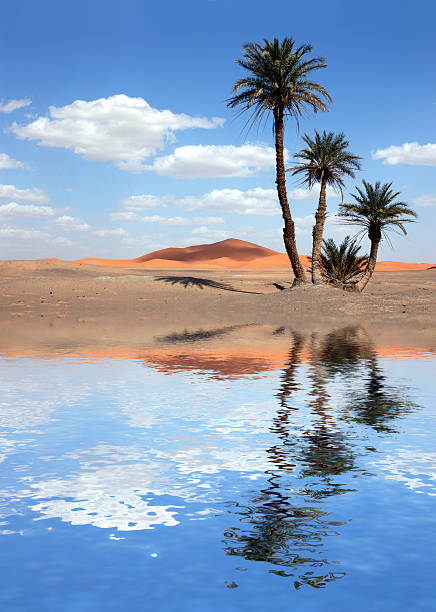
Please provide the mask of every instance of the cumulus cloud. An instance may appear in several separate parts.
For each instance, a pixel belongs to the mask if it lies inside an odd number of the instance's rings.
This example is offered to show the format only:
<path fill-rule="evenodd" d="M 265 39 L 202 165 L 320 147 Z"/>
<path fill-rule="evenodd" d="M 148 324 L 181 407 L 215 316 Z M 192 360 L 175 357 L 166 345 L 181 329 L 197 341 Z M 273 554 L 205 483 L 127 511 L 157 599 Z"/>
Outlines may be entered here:
<path fill-rule="evenodd" d="M 344 234 L 350 230 L 349 226 L 340 225 L 341 221 L 336 214 L 338 213 L 328 214 L 325 225 L 325 237 L 329 234 Z M 315 217 L 312 213 L 304 217 L 295 217 L 294 219 L 296 235 L 300 235 L 311 234 L 315 221 Z"/>
<path fill-rule="evenodd" d="M 158 215 L 152 215 L 140 217 L 141 221 L 148 223 L 155 223 L 169 225 L 185 225 L 185 219 L 179 216 L 173 217 L 165 217 Z"/>
<path fill-rule="evenodd" d="M 157 174 L 177 178 L 209 178 L 232 177 L 249 177 L 260 171 L 269 169 L 275 166 L 275 151 L 273 147 L 260 144 L 246 144 L 241 146 L 223 145 L 194 145 L 177 147 L 171 155 L 159 157 L 146 169 L 155 171 Z M 289 154 L 285 153 L 286 159 Z"/>
<path fill-rule="evenodd" d="M 4 239 L 19 240 L 25 240 L 46 239 L 49 235 L 45 232 L 39 230 L 33 229 L 14 228 L 7 226 L 0 226 L 0 238 Z"/>
<path fill-rule="evenodd" d="M 91 228 L 86 222 L 77 217 L 64 215 L 65 216 L 58 217 L 55 221 L 56 226 L 63 231 L 87 231 Z"/>
<path fill-rule="evenodd" d="M 159 215 L 153 215 L 141 217 L 140 212 L 157 208 L 165 208 L 170 203 L 185 211 L 194 211 L 203 209 L 211 211 L 215 210 L 237 214 L 246 215 L 273 216 L 280 213 L 276 189 L 267 189 L 256 187 L 245 191 L 237 189 L 217 189 L 199 196 L 189 196 L 178 198 L 171 196 L 156 196 L 149 194 L 145 194 L 130 196 L 121 200 L 124 210 L 108 214 L 112 221 L 135 221 L 140 220 L 158 223 L 185 225 L 191 223 L 192 219 L 177 217 L 170 218 Z M 297 188 L 289 191 L 289 200 L 310 201 L 314 202 L 318 200 L 319 187 L 315 186 L 312 190 Z M 198 217 L 198 223 L 210 225 L 225 222 L 219 217 L 212 217 L 202 218 Z M 326 195 L 337 197 L 336 193 L 329 187 Z"/>
<path fill-rule="evenodd" d="M 49 203 L 50 199 L 45 193 L 42 189 L 36 188 L 24 189 L 20 189 L 12 185 L 0 184 L 0 199 L 7 199 L 19 201 L 35 202 L 36 203 L 44 204 Z"/>
<path fill-rule="evenodd" d="M 192 236 L 200 237 L 204 240 L 215 240 L 217 241 L 226 239 L 232 237 L 236 232 L 238 236 L 244 236 L 246 232 L 242 232 L 237 230 L 230 232 L 225 230 L 221 230 L 211 229 L 205 225 L 194 228 L 192 231 Z"/>
<path fill-rule="evenodd" d="M 298 188 L 293 189 L 288 191 L 288 198 L 291 202 L 293 200 L 306 201 L 318 201 L 319 196 L 320 188 L 319 184 L 315 184 L 312 189 Z M 326 197 L 338 197 L 338 195 L 335 191 L 331 186 L 326 186 Z"/>
<path fill-rule="evenodd" d="M 426 194 L 421 196 L 420 196 L 414 200 L 414 203 L 418 206 L 422 206 L 427 207 L 436 206 L 436 194 Z"/>
<path fill-rule="evenodd" d="M 192 225 L 200 223 L 208 224 L 213 225 L 219 225 L 225 223 L 224 219 L 220 217 L 192 217 L 194 218 L 176 216 L 174 217 L 165 217 L 158 215 L 153 215 L 151 216 L 147 216 L 141 217 L 141 221 L 146 222 L 172 226 L 183 226 Z"/>
<path fill-rule="evenodd" d="M 200 209 L 219 210 L 237 214 L 248 215 L 271 216 L 280 214 L 280 209 L 278 201 L 276 189 L 265 189 L 260 187 L 256 187 L 245 191 L 227 188 L 214 190 L 201 196 L 188 196 L 175 201 L 174 203 L 180 208 L 186 210 L 196 210 Z M 311 190 L 300 188 L 295 189 L 288 192 L 289 201 L 297 200 L 308 201 L 318 201 L 319 188 L 315 187 Z M 328 189 L 327 195 L 338 197 L 332 189 Z"/>
<path fill-rule="evenodd" d="M 142 194 L 140 195 L 136 195 L 130 196 L 121 200 L 121 203 L 126 211 L 134 212 L 153 209 L 159 206 L 166 206 L 166 202 L 170 199 L 166 197 L 160 197 L 148 194 Z"/>
<path fill-rule="evenodd" d="M 384 164 L 389 165 L 398 165 L 402 164 L 428 166 L 436 166 L 436 143 L 429 143 L 421 146 L 418 142 L 407 142 L 399 146 L 390 146 L 384 149 L 379 149 L 372 153 L 372 157 L 377 160 L 382 159 Z"/>
<path fill-rule="evenodd" d="M 59 236 L 49 241 L 53 244 L 63 246 L 73 246 L 74 243 L 68 238 L 63 236 Z"/>
<path fill-rule="evenodd" d="M 6 103 L 0 103 L 0 112 L 5 114 L 9 114 L 18 109 L 29 106 L 31 103 L 31 99 L 27 98 L 16 100 L 11 100 Z"/>
<path fill-rule="evenodd" d="M 15 202 L 11 202 L 0 206 L 0 218 L 25 218 L 50 217 L 54 215 L 55 213 L 54 209 L 49 206 L 21 205 Z"/>
<path fill-rule="evenodd" d="M 274 215 L 278 213 L 279 211 L 276 189 L 265 189 L 258 187 L 244 191 L 237 189 L 216 189 L 201 196 L 190 196 L 177 200 L 175 203 L 179 208 L 190 211 L 202 209 L 217 210 L 245 215 Z"/>
<path fill-rule="evenodd" d="M 112 162 L 120 169 L 133 172 L 139 172 L 145 169 L 142 161 L 153 155 L 167 143 L 175 141 L 175 132 L 191 128 L 213 129 L 223 125 L 224 120 L 220 118 L 195 117 L 185 114 L 176 114 L 169 110 L 160 110 L 153 108 L 142 98 L 133 98 L 122 94 L 90 101 L 78 100 L 64 107 L 49 107 L 49 116 L 40 117 L 26 125 L 11 124 L 11 131 L 22 139 L 37 140 L 39 145 L 71 149 L 77 154 L 89 160 L 104 162 Z"/>
<path fill-rule="evenodd" d="M 114 213 L 109 213 L 109 217 L 111 220 L 118 221 L 132 221 L 140 219 L 140 217 L 137 213 L 133 212 L 118 212 Z"/>
<path fill-rule="evenodd" d="M 220 225 L 225 224 L 225 220 L 221 217 L 211 216 L 207 216 L 203 217 L 194 217 L 193 219 L 189 219 L 189 222 L 209 224 L 210 225 Z"/>
<path fill-rule="evenodd" d="M 9 169 L 20 168 L 25 167 L 23 163 L 12 158 L 6 154 L 4 153 L 0 153 L 0 169 Z"/>
<path fill-rule="evenodd" d="M 118 228 L 114 229 L 108 229 L 96 230 L 92 233 L 99 237 L 124 236 L 127 234 L 126 230 L 125 230 L 121 228 Z"/>

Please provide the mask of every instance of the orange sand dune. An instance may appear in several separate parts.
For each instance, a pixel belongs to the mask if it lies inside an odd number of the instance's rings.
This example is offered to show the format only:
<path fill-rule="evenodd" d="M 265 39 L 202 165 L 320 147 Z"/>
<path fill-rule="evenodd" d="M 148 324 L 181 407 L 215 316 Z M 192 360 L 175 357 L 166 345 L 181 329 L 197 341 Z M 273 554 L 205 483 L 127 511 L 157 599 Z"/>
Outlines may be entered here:
<path fill-rule="evenodd" d="M 252 243 L 236 239 L 228 239 L 216 243 L 199 245 L 182 248 L 169 248 L 153 252 L 133 260 L 138 263 L 142 263 L 155 259 L 161 259 L 192 262 L 207 260 L 215 260 L 221 258 L 228 258 L 241 261 L 249 261 L 253 259 L 266 257 L 277 254 L 277 252 Z"/>
<path fill-rule="evenodd" d="M 88 258 L 78 260 L 74 263 L 145 268 L 182 268 L 209 269 L 213 268 L 234 269 L 272 270 L 277 269 L 290 269 L 290 264 L 287 255 L 249 242 L 236 239 L 228 239 L 214 243 L 198 245 L 182 248 L 168 248 L 156 251 L 131 260 L 106 259 Z M 379 261 L 376 266 L 376 271 L 393 271 L 424 270 L 430 268 L 433 264 L 425 263 L 410 263 L 386 261 Z M 310 259 L 302 254 L 300 258 L 306 268 L 310 268 Z"/>

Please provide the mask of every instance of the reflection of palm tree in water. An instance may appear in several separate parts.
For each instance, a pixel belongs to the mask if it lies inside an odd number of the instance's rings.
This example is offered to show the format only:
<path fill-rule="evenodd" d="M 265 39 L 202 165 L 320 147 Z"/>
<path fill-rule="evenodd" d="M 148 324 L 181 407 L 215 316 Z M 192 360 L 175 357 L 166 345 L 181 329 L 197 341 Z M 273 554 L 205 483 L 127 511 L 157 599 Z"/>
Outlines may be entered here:
<path fill-rule="evenodd" d="M 249 529 L 235 528 L 225 533 L 228 554 L 241 556 L 248 560 L 268 561 L 277 566 L 283 566 L 282 570 L 270 570 L 284 576 L 293 576 L 296 589 L 304 583 L 317 588 L 343 576 L 342 572 L 329 571 L 320 573 L 318 568 L 326 566 L 329 562 L 323 556 L 323 539 L 329 535 L 335 535 L 336 524 L 327 519 L 327 513 L 315 505 L 320 494 L 305 486 L 300 491 L 292 491 L 285 479 L 290 474 L 297 478 L 304 478 L 302 460 L 302 454 L 310 455 L 313 464 L 319 470 L 323 464 L 312 450 L 319 449 L 327 438 L 328 418 L 325 405 L 329 398 L 322 381 L 322 373 L 316 360 L 312 360 L 310 376 L 313 382 L 311 407 L 315 412 L 319 422 L 310 434 L 297 435 L 293 418 L 298 408 L 289 404 L 291 399 L 300 386 L 297 377 L 304 361 L 303 352 L 307 343 L 305 336 L 292 331 L 292 342 L 287 362 L 281 376 L 281 386 L 278 395 L 280 406 L 269 430 L 276 434 L 279 441 L 266 450 L 270 463 L 275 467 L 267 472 L 267 485 L 248 508 L 237 508 L 244 526 L 248 521 Z M 301 496 L 307 504 L 301 500 L 295 503 L 296 495 Z"/>
<path fill-rule="evenodd" d="M 339 493 L 338 487 L 333 485 L 329 480 L 329 476 L 335 476 L 343 472 L 353 469 L 354 462 L 350 447 L 345 440 L 328 409 L 330 397 L 327 388 L 329 373 L 325 363 L 324 344 L 319 334 L 313 333 L 310 338 L 309 372 L 308 377 L 312 384 L 309 393 L 311 399 L 308 405 L 315 418 L 309 429 L 305 430 L 299 456 L 300 461 L 303 466 L 302 473 L 306 476 L 318 476 L 323 478 L 327 485 L 322 492 L 325 496 Z M 322 494 L 318 490 L 318 495 Z"/>
<path fill-rule="evenodd" d="M 324 359 L 333 374 L 340 374 L 344 383 L 349 383 L 350 390 L 347 396 L 348 401 L 343 413 L 343 419 L 348 422 L 362 424 L 371 427 L 378 432 L 396 432 L 391 422 L 416 408 L 407 396 L 407 388 L 392 387 L 387 381 L 380 367 L 374 345 L 364 330 L 356 327 L 348 327 L 328 334 L 324 341 Z M 359 382 L 364 379 L 365 383 L 360 389 L 355 379 Z"/>
<path fill-rule="evenodd" d="M 331 562 L 325 558 L 324 542 L 327 536 L 337 535 L 336 527 L 345 523 L 331 521 L 320 505 L 323 499 L 350 491 L 337 482 L 339 475 L 355 469 L 353 448 L 339 430 L 329 410 L 330 395 L 327 391 L 327 383 L 338 377 L 342 378 L 360 374 L 362 364 L 368 374 L 364 389 L 359 394 L 354 391 L 353 401 L 345 416 L 347 421 L 353 420 L 373 427 L 377 430 L 389 431 L 383 423 L 403 413 L 407 402 L 386 388 L 385 378 L 381 372 L 373 345 L 364 332 L 357 327 L 348 327 L 324 336 L 313 335 L 308 339 L 301 334 L 293 332 L 289 357 L 281 376 L 281 386 L 278 395 L 280 406 L 270 428 L 279 440 L 265 452 L 274 468 L 267 472 L 267 485 L 247 508 L 236 506 L 243 525 L 224 532 L 227 554 L 241 556 L 248 560 L 267 561 L 277 566 L 283 566 L 283 570 L 270 570 L 284 576 L 293 576 L 296 588 L 304 584 L 320 588 L 346 574 L 327 570 Z M 297 377 L 304 361 L 302 352 L 307 348 L 309 352 L 307 378 L 311 381 L 310 400 L 307 405 L 314 419 L 309 428 L 296 428 L 297 407 L 289 405 L 291 398 L 300 387 Z M 301 480 L 301 487 L 294 491 L 285 478 L 290 475 Z M 296 495 L 301 496 L 307 504 L 295 503 Z"/>

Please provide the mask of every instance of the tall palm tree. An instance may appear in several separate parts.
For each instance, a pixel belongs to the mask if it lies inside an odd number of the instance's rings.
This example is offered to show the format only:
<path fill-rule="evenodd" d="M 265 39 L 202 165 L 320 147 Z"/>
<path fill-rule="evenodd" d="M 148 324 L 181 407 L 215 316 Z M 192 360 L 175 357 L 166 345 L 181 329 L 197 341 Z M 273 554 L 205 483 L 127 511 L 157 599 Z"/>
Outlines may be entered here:
<path fill-rule="evenodd" d="M 297 166 L 289 169 L 293 175 L 304 174 L 303 182 L 310 188 L 316 183 L 320 184 L 319 202 L 315 217 L 315 224 L 312 231 L 313 238 L 312 259 L 312 282 L 319 285 L 322 281 L 322 276 L 320 262 L 324 228 L 326 219 L 326 188 L 328 184 L 341 194 L 344 187 L 343 176 L 355 177 L 354 171 L 361 169 L 360 158 L 347 150 L 349 145 L 343 133 L 336 134 L 324 131 L 321 136 L 315 129 L 315 137 L 313 141 L 306 133 L 302 138 L 308 147 L 297 152 L 295 157 L 300 160 Z"/>
<path fill-rule="evenodd" d="M 271 113 L 273 120 L 273 133 L 275 137 L 276 163 L 276 185 L 284 223 L 283 236 L 284 242 L 295 276 L 294 284 L 308 282 L 298 254 L 295 237 L 295 229 L 287 197 L 285 168 L 284 163 L 284 122 L 287 117 L 293 117 L 297 121 L 308 108 L 314 112 L 327 110 L 327 103 L 332 101 L 325 87 L 308 79 L 312 71 L 326 67 L 325 59 L 321 57 L 307 57 L 313 48 L 309 45 L 295 46 L 294 38 L 285 38 L 280 42 L 276 37 L 272 41 L 264 39 L 264 44 L 250 43 L 243 46 L 243 59 L 236 62 L 251 75 L 239 79 L 233 86 L 233 96 L 228 99 L 227 104 L 230 108 L 241 107 L 241 111 L 252 111 L 248 121 L 248 125 L 267 118 Z"/>
<path fill-rule="evenodd" d="M 339 206 L 339 215 L 346 223 L 363 228 L 356 236 L 367 233 L 371 246 L 368 263 L 362 276 L 353 287 L 357 290 L 363 291 L 371 277 L 376 265 L 378 249 L 382 238 L 389 240 L 387 234 L 390 230 L 398 233 L 407 234 L 404 224 L 414 221 L 417 215 L 404 201 L 393 202 L 401 194 L 391 190 L 392 183 L 383 183 L 377 182 L 373 185 L 363 180 L 364 191 L 356 186 L 357 194 L 351 194 L 355 201 L 351 203 L 344 203 Z"/>

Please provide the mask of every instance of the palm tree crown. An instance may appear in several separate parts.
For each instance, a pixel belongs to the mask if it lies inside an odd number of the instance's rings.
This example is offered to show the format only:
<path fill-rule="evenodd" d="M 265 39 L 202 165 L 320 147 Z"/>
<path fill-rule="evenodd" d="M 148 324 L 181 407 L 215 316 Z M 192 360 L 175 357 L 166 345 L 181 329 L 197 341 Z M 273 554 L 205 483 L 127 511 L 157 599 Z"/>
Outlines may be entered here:
<path fill-rule="evenodd" d="M 235 95 L 228 99 L 228 106 L 232 108 L 242 105 L 244 110 L 254 109 L 249 121 L 254 122 L 262 116 L 278 109 L 282 110 L 284 116 L 291 116 L 298 120 L 308 106 L 314 112 L 327 110 L 326 102 L 330 103 L 331 99 L 327 91 L 323 86 L 308 79 L 308 74 L 314 70 L 327 67 L 324 57 L 306 57 L 312 50 L 311 45 L 305 45 L 295 48 L 295 42 L 293 38 L 284 38 L 281 42 L 276 37 L 271 41 L 264 39 L 264 45 L 257 43 L 250 43 L 243 46 L 244 59 L 236 61 L 240 66 L 252 74 L 240 79 L 234 84 L 232 90 Z M 275 116 L 273 126 L 275 128 Z"/>
<path fill-rule="evenodd" d="M 294 175 L 304 174 L 303 183 L 312 188 L 315 183 L 319 183 L 323 181 L 342 194 L 344 186 L 343 176 L 355 177 L 354 171 L 361 169 L 360 158 L 348 151 L 349 143 L 346 139 L 344 133 L 324 132 L 320 135 L 315 129 L 315 138 L 313 141 L 306 133 L 303 137 L 303 141 L 307 144 L 307 148 L 301 150 L 294 156 L 300 160 L 298 165 L 288 170 Z"/>
<path fill-rule="evenodd" d="M 395 192 L 391 189 L 392 183 L 386 183 L 382 184 L 378 181 L 373 185 L 363 180 L 364 190 L 356 186 L 357 194 L 351 194 L 356 202 L 350 203 L 344 203 L 339 206 L 339 215 L 346 223 L 363 228 L 357 235 L 368 232 L 369 240 L 379 242 L 382 237 L 388 239 L 387 232 L 392 231 L 406 235 L 407 231 L 404 224 L 414 222 L 418 214 L 403 201 L 394 202 L 401 192 Z"/>

